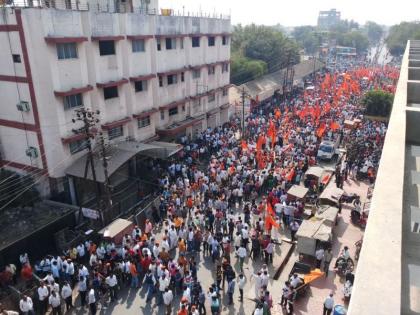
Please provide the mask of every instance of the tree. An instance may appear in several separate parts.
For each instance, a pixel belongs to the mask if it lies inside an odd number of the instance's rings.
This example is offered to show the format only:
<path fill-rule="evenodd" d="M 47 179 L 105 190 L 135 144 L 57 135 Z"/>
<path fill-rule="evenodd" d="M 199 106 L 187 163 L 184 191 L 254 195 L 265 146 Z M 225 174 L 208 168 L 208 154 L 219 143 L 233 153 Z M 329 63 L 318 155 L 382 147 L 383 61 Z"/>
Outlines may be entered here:
<path fill-rule="evenodd" d="M 6 209 L 15 207 L 19 207 L 28 206 L 39 200 L 39 193 L 35 187 L 33 177 L 30 175 L 22 175 L 8 170 L 2 169 L 0 171 L 0 182 L 2 183 L 0 188 L 2 191 L 0 199 L 0 208 L 3 207 Z"/>
<path fill-rule="evenodd" d="M 369 41 L 367 37 L 364 34 L 359 31 L 353 31 L 346 33 L 342 34 L 337 37 L 337 41 L 338 45 L 351 47 L 355 47 L 358 53 L 360 53 L 366 51 L 369 46 Z"/>
<path fill-rule="evenodd" d="M 392 26 L 389 31 L 386 41 L 387 46 L 390 52 L 394 56 L 399 56 L 403 54 L 408 40 L 411 39 L 420 39 L 420 22 L 416 21 L 417 22 L 401 22 L 400 24 Z"/>
<path fill-rule="evenodd" d="M 382 27 L 378 24 L 374 22 L 370 21 L 365 24 L 366 33 L 371 44 L 376 44 L 380 41 L 382 37 L 384 32 Z"/>
<path fill-rule="evenodd" d="M 321 46 L 322 39 L 321 35 L 318 33 L 316 28 L 312 26 L 299 26 L 294 28 L 292 34 L 297 43 L 304 49 L 306 54 L 314 55 L 319 49 L 320 44 Z"/>
<path fill-rule="evenodd" d="M 389 117 L 392 109 L 393 99 L 394 98 L 393 94 L 382 90 L 374 90 L 367 92 L 362 100 L 362 103 L 365 107 L 364 113 L 367 115 L 374 116 Z"/>
<path fill-rule="evenodd" d="M 235 52 L 231 57 L 231 76 L 230 81 L 234 84 L 239 85 L 241 84 L 259 77 L 263 75 L 267 72 L 267 65 L 264 61 L 258 60 L 252 60 L 241 55 Z"/>

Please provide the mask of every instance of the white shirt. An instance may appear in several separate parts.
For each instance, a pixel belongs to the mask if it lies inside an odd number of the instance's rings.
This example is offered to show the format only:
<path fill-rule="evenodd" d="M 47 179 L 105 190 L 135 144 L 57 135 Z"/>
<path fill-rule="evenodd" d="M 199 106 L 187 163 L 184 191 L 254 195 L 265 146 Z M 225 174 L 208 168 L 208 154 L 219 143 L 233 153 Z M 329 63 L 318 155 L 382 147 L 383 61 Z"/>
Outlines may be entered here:
<path fill-rule="evenodd" d="M 243 278 L 239 278 L 238 283 L 238 288 L 240 289 L 244 289 L 246 281 L 245 277 L 241 277 Z"/>
<path fill-rule="evenodd" d="M 171 303 L 173 299 L 173 294 L 171 290 L 168 290 L 168 292 L 163 293 L 163 300 L 165 305 L 167 305 L 171 304 Z"/>
<path fill-rule="evenodd" d="M 117 279 L 115 275 L 111 276 L 108 276 L 106 279 L 106 284 L 111 287 L 113 287 L 117 285 Z"/>
<path fill-rule="evenodd" d="M 263 308 L 259 308 L 255 309 L 255 310 L 253 314 L 254 315 L 263 315 Z"/>
<path fill-rule="evenodd" d="M 70 285 L 67 284 L 62 287 L 61 294 L 62 298 L 65 299 L 72 295 L 72 290 L 70 286 Z"/>
<path fill-rule="evenodd" d="M 324 249 L 320 248 L 322 249 L 317 250 L 315 254 L 317 260 L 322 260 L 324 256 Z"/>
<path fill-rule="evenodd" d="M 169 285 L 170 282 L 168 278 L 166 277 L 164 278 L 159 278 L 159 291 L 165 291 L 165 290 Z"/>
<path fill-rule="evenodd" d="M 94 289 L 92 289 L 89 291 L 88 298 L 88 304 L 92 304 L 96 302 L 96 299 Z"/>
<path fill-rule="evenodd" d="M 26 301 L 22 299 L 20 301 L 20 310 L 23 312 L 27 312 L 31 310 L 33 310 L 33 302 L 31 298 L 27 296 Z"/>
<path fill-rule="evenodd" d="M 333 309 L 334 305 L 334 301 L 332 297 L 331 298 L 330 296 L 326 298 L 324 302 L 324 306 L 328 309 Z"/>
<path fill-rule="evenodd" d="M 245 258 L 247 254 L 247 252 L 245 248 L 244 247 L 240 247 L 239 249 L 238 247 L 237 254 L 240 258 Z"/>
<path fill-rule="evenodd" d="M 49 293 L 48 289 L 45 285 L 44 287 L 40 287 L 38 288 L 38 292 L 39 300 L 42 301 L 43 301 L 48 297 Z"/>
<path fill-rule="evenodd" d="M 49 304 L 54 308 L 59 307 L 61 303 L 60 296 L 56 294 L 55 296 L 51 295 L 50 294 L 49 300 Z"/>
<path fill-rule="evenodd" d="M 296 288 L 301 282 L 300 278 L 298 277 L 292 277 L 290 281 L 291 286 L 294 288 Z"/>

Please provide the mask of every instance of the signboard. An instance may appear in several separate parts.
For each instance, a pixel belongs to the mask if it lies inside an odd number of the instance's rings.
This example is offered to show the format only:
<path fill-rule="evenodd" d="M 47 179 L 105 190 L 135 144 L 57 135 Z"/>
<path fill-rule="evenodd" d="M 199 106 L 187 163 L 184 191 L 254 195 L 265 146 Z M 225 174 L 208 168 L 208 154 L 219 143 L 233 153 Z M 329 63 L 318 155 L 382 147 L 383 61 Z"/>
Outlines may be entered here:
<path fill-rule="evenodd" d="M 100 214 L 98 210 L 95 210 L 87 208 L 82 208 L 82 213 L 84 217 L 96 220 L 100 218 Z"/>

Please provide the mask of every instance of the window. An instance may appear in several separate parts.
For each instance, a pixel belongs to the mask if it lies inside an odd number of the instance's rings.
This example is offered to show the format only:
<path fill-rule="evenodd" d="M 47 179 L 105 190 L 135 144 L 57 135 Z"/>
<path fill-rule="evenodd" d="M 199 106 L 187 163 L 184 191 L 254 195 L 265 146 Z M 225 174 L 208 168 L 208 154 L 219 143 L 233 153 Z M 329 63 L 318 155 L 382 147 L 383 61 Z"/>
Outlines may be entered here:
<path fill-rule="evenodd" d="M 200 37 L 192 37 L 192 47 L 200 47 Z"/>
<path fill-rule="evenodd" d="M 123 126 L 119 126 L 112 128 L 108 130 L 108 136 L 109 140 L 110 140 L 123 136 Z"/>
<path fill-rule="evenodd" d="M 159 87 L 163 87 L 163 77 L 161 76 L 159 76 Z"/>
<path fill-rule="evenodd" d="M 228 43 L 228 37 L 226 36 L 222 36 L 222 45 L 227 45 Z"/>
<path fill-rule="evenodd" d="M 185 105 L 182 105 L 182 112 L 185 112 Z"/>
<path fill-rule="evenodd" d="M 156 39 L 157 43 L 157 50 L 160 51 L 161 51 L 161 43 L 160 39 Z"/>
<path fill-rule="evenodd" d="M 209 102 L 214 102 L 215 100 L 215 94 L 213 93 L 211 94 L 209 94 L 208 97 L 208 102 L 211 103 Z"/>
<path fill-rule="evenodd" d="M 66 59 L 70 59 L 77 58 L 77 48 L 76 43 L 61 43 L 63 44 L 58 44 L 56 45 L 57 51 L 57 55 L 59 60 Z"/>
<path fill-rule="evenodd" d="M 177 75 L 175 74 L 171 74 L 173 75 L 168 75 L 167 78 L 167 84 L 169 85 L 176 84 L 177 82 Z"/>
<path fill-rule="evenodd" d="M 229 64 L 228 63 L 224 63 L 223 65 L 222 63 L 222 73 L 230 71 L 229 70 Z"/>
<path fill-rule="evenodd" d="M 83 101 L 82 94 L 78 93 L 80 94 L 76 94 L 67 96 L 64 97 L 64 109 L 66 110 L 77 107 L 82 106 L 83 106 Z"/>
<path fill-rule="evenodd" d="M 182 36 L 180 39 L 180 49 L 184 49 L 184 39 Z"/>
<path fill-rule="evenodd" d="M 161 120 L 164 120 L 165 118 L 165 114 L 163 110 L 159 112 L 161 113 L 160 114 Z"/>
<path fill-rule="evenodd" d="M 184 72 L 181 72 L 181 82 L 184 82 L 185 78 L 184 77 Z"/>
<path fill-rule="evenodd" d="M 200 99 L 195 99 L 197 100 L 194 100 L 193 104 L 193 108 L 201 107 L 200 106 Z"/>
<path fill-rule="evenodd" d="M 223 97 L 224 96 L 227 96 L 228 94 L 228 89 L 226 88 L 224 88 L 222 92 Z"/>
<path fill-rule="evenodd" d="M 102 40 L 104 41 L 99 41 L 99 50 L 100 56 L 113 55 L 115 55 L 115 42 L 111 40 Z"/>
<path fill-rule="evenodd" d="M 74 154 L 83 150 L 87 148 L 88 146 L 88 141 L 85 139 L 80 139 L 82 140 L 73 141 L 75 142 L 70 142 L 69 145 L 70 153 L 73 154 Z"/>
<path fill-rule="evenodd" d="M 192 71 L 192 75 L 193 79 L 195 79 L 200 78 L 201 72 L 200 68 L 199 70 L 194 70 Z"/>
<path fill-rule="evenodd" d="M 105 100 L 118 97 L 118 87 L 116 86 L 112 87 L 104 88 L 103 90 L 104 98 Z"/>
<path fill-rule="evenodd" d="M 176 49 L 176 38 L 167 38 L 165 39 L 166 45 L 166 49 L 169 50 Z"/>
<path fill-rule="evenodd" d="M 12 54 L 12 58 L 14 63 L 21 63 L 21 58 L 19 54 Z"/>
<path fill-rule="evenodd" d="M 146 91 L 147 89 L 147 81 L 137 81 L 135 83 L 134 82 L 135 92 L 139 92 Z"/>
<path fill-rule="evenodd" d="M 143 39 L 139 39 L 137 40 L 133 40 L 132 43 L 132 51 L 133 53 L 138 52 L 144 52 L 145 50 L 145 43 Z"/>
<path fill-rule="evenodd" d="M 150 117 L 151 116 L 146 116 L 146 117 L 138 119 L 138 128 L 143 128 L 149 126 L 151 124 Z"/>
<path fill-rule="evenodd" d="M 213 36 L 209 36 L 208 39 L 208 46 L 215 46 L 215 37 Z"/>
<path fill-rule="evenodd" d="M 215 73 L 215 66 L 209 66 L 208 69 L 208 75 L 214 75 Z"/>
<path fill-rule="evenodd" d="M 169 116 L 177 115 L 178 113 L 178 107 L 174 107 L 174 108 L 169 109 Z"/>

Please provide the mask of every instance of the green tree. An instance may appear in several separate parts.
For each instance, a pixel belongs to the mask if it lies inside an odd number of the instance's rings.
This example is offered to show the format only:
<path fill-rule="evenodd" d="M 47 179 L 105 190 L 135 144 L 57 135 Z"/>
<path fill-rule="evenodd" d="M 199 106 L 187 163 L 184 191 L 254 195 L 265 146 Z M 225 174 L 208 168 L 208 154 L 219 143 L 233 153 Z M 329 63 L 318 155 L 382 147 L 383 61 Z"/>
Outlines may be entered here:
<path fill-rule="evenodd" d="M 377 44 L 381 39 L 384 33 L 384 31 L 382 27 L 378 24 L 374 22 L 370 21 L 368 21 L 367 23 L 366 21 L 365 27 L 366 33 L 371 44 Z"/>
<path fill-rule="evenodd" d="M 0 169 L 0 176 L 1 188 L 2 192 L 0 198 L 0 208 L 3 207 L 6 209 L 16 207 L 28 206 L 39 200 L 39 193 L 35 187 L 33 177 L 29 175 L 22 175 L 8 170 Z"/>
<path fill-rule="evenodd" d="M 387 46 L 390 52 L 394 56 L 399 56 L 403 54 L 408 40 L 411 39 L 420 39 L 420 22 L 416 21 L 417 22 L 401 22 L 400 24 L 392 26 L 389 31 L 386 41 Z"/>
<path fill-rule="evenodd" d="M 389 117 L 392 109 L 393 99 L 394 98 L 393 94 L 382 90 L 373 90 L 366 93 L 362 100 L 362 104 L 363 104 L 365 108 L 364 113 L 367 115 L 374 116 Z"/>
<path fill-rule="evenodd" d="M 337 41 L 338 45 L 351 47 L 355 47 L 358 53 L 364 52 L 369 46 L 369 41 L 367 37 L 362 32 L 358 31 L 354 31 L 342 34 L 337 37 Z"/>
<path fill-rule="evenodd" d="M 320 46 L 322 42 L 322 37 L 317 31 L 316 27 L 310 26 L 299 26 L 294 28 L 292 34 L 297 43 L 304 49 L 306 54 L 314 55 L 318 51 Z"/>
<path fill-rule="evenodd" d="M 241 55 L 236 53 L 231 56 L 231 82 L 234 84 L 239 85 L 241 84 L 259 77 L 263 75 L 267 72 L 267 66 L 265 62 L 260 60 L 252 60 Z"/>

